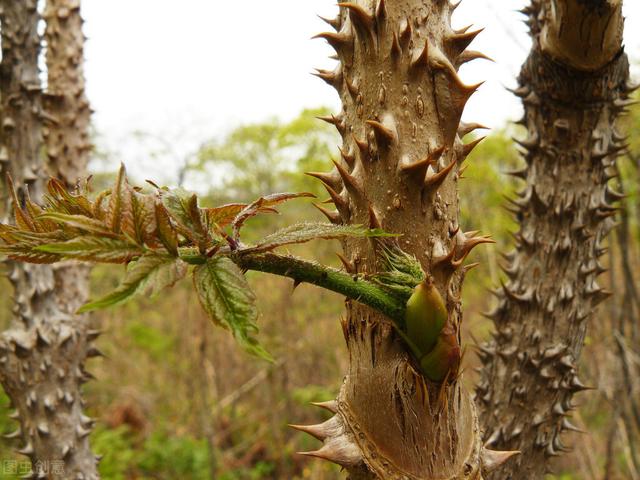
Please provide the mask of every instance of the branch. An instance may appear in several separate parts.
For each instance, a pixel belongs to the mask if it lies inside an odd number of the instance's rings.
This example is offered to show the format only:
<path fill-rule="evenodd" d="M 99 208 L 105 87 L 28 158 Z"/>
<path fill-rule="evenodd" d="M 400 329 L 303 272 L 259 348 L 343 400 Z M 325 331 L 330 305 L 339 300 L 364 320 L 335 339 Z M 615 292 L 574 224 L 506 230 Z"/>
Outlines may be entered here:
<path fill-rule="evenodd" d="M 383 313 L 400 325 L 403 321 L 406 303 L 375 284 L 365 280 L 361 276 L 348 274 L 339 270 L 290 256 L 268 253 L 266 254 L 237 254 L 232 257 L 233 261 L 243 269 L 259 271 L 292 278 L 296 283 L 309 283 L 335 292 L 373 308 Z"/>

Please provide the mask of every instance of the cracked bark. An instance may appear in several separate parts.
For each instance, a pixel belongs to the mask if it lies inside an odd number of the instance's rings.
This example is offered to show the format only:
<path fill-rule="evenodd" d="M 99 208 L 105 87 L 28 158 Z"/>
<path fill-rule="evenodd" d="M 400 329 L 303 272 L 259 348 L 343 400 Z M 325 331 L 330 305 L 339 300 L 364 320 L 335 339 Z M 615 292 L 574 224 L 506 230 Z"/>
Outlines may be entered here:
<path fill-rule="evenodd" d="M 99 333 L 90 329 L 86 318 L 73 315 L 87 297 L 86 270 L 69 265 L 49 266 L 10 264 L 9 277 L 15 289 L 14 318 L 11 328 L 0 336 L 0 379 L 15 408 L 20 428 L 7 437 L 22 440 L 20 452 L 31 459 L 33 467 L 31 478 L 69 479 L 98 479 L 96 460 L 90 450 L 88 438 L 93 421 L 84 415 L 80 387 L 91 377 L 84 368 L 84 360 L 99 353 L 91 344 Z M 2 127 L 0 131 L 0 155 L 4 172 L 11 173 L 21 198 L 28 194 L 36 200 L 42 198 L 48 167 L 70 184 L 86 169 L 88 107 L 84 99 L 82 75 L 82 39 L 78 21 L 78 2 L 49 2 L 47 36 L 50 47 L 47 58 L 50 75 L 50 88 L 65 94 L 46 97 L 47 114 L 42 107 L 43 102 L 37 62 L 40 49 L 40 38 L 37 32 L 39 17 L 36 0 L 20 2 L 1 0 L 0 20 L 2 25 L 2 62 L 0 66 L 0 79 Z M 48 166 L 42 157 L 42 133 L 47 139 Z M 47 127 L 43 129 L 42 118 L 47 119 Z M 79 154 L 78 147 L 86 150 Z"/>
<path fill-rule="evenodd" d="M 597 284 L 597 277 L 604 271 L 598 260 L 606 252 L 601 243 L 613 225 L 614 204 L 621 196 L 606 184 L 613 175 L 616 157 L 625 148 L 624 139 L 614 128 L 615 121 L 628 104 L 628 63 L 621 46 L 622 28 L 621 0 L 567 0 L 545 1 L 535 0 L 525 11 L 534 41 L 532 50 L 522 69 L 516 94 L 522 98 L 526 113 L 521 123 L 527 128 L 528 137 L 520 142 L 526 166 L 514 174 L 525 181 L 525 187 L 510 206 L 520 225 L 515 251 L 506 256 L 508 282 L 497 291 L 498 305 L 489 316 L 494 320 L 497 330 L 493 340 L 480 349 L 484 367 L 477 393 L 486 440 L 491 447 L 522 451 L 521 455 L 506 467 L 489 475 L 491 479 L 540 478 L 550 469 L 551 460 L 565 451 L 566 434 L 576 429 L 569 420 L 576 393 L 586 389 L 578 377 L 577 366 L 589 321 L 596 306 L 609 295 Z"/>
<path fill-rule="evenodd" d="M 463 234 L 458 223 L 457 181 L 465 158 L 476 143 L 464 145 L 461 138 L 475 128 L 459 122 L 466 102 L 479 86 L 464 85 L 456 73 L 461 64 L 483 55 L 465 49 L 478 33 L 451 29 L 450 21 L 455 6 L 441 0 L 361 0 L 342 4 L 338 18 L 326 20 L 336 30 L 318 35 L 334 46 L 340 63 L 334 71 L 318 70 L 318 76 L 337 89 L 344 105 L 341 114 L 323 119 L 335 125 L 343 138 L 342 159 L 330 173 L 315 174 L 325 185 L 336 210 L 320 209 L 334 223 L 371 224 L 402 235 L 399 246 L 418 258 L 446 300 L 449 316 L 458 336 L 461 318 L 460 289 L 467 269 L 461 264 L 471 248 L 487 239 Z M 348 302 L 343 328 L 350 357 L 350 366 L 337 400 L 322 405 L 336 415 L 324 424 L 300 428 L 325 442 L 321 450 L 306 453 L 343 465 L 353 479 L 477 479 L 507 457 L 482 450 L 475 406 L 458 379 L 443 386 L 424 381 L 385 316 L 354 302 Z M 378 267 L 374 245 L 364 241 L 346 241 L 344 247 L 346 262 L 352 272 L 374 273 Z"/>

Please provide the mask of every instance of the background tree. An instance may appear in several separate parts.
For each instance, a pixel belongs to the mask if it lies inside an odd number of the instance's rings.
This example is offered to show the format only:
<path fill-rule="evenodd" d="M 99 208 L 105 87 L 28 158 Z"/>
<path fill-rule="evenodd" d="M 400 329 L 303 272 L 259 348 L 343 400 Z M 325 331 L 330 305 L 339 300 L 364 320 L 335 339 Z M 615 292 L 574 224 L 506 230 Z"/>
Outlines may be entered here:
<path fill-rule="evenodd" d="M 613 225 L 612 217 L 617 209 L 611 205 L 622 197 L 607 182 L 617 175 L 615 159 L 625 149 L 624 138 L 613 126 L 628 104 L 628 61 L 622 50 L 622 2 L 618 0 L 587 2 L 566 0 L 553 3 L 535 0 L 525 11 L 533 40 L 533 48 L 522 70 L 516 94 L 523 99 L 525 114 L 522 123 L 527 129 L 527 139 L 517 142 L 523 147 L 526 166 L 513 174 L 525 180 L 525 187 L 510 204 L 520 227 L 516 237 L 516 251 L 507 257 L 509 264 L 504 270 L 510 280 L 497 291 L 498 306 L 491 314 L 497 329 L 494 341 L 482 348 L 483 380 L 477 390 L 487 444 L 497 447 L 522 451 L 522 455 L 502 471 L 494 473 L 491 478 L 541 478 L 548 471 L 551 459 L 566 450 L 561 434 L 577 429 L 569 420 L 575 394 L 588 388 L 578 377 L 578 362 L 593 309 L 610 294 L 598 285 L 596 278 L 605 271 L 599 259 L 606 251 L 602 242 Z"/>
<path fill-rule="evenodd" d="M 320 193 L 317 183 L 300 176 L 300 171 L 313 171 L 320 168 L 319 163 L 331 155 L 333 144 L 337 143 L 338 137 L 333 129 L 316 121 L 316 117 L 330 119 L 330 112 L 324 108 L 317 109 L 302 111 L 298 117 L 286 123 L 276 120 L 241 126 L 232 130 L 222 141 L 215 139 L 206 142 L 197 155 L 197 161 L 190 165 L 191 177 L 199 183 L 211 184 L 210 178 L 216 179 L 216 191 L 223 193 L 225 197 L 218 200 L 231 201 L 245 201 L 258 197 L 265 192 L 282 191 L 310 191 L 314 193 Z"/>
<path fill-rule="evenodd" d="M 84 369 L 84 360 L 97 352 L 90 342 L 98 335 L 90 330 L 86 318 L 75 316 L 75 311 L 87 297 L 86 271 L 73 267 L 23 266 L 11 264 L 9 277 L 16 291 L 15 320 L 12 328 L 4 333 L 0 341 L 1 362 L 0 379 L 15 408 L 20 427 L 12 436 L 24 441 L 20 452 L 33 460 L 33 478 L 97 478 L 96 461 L 89 448 L 88 437 L 93 422 L 83 414 L 80 387 L 90 376 Z M 82 74 L 82 35 L 78 1 L 48 1 L 46 12 L 47 64 L 50 77 L 46 101 L 42 101 L 38 62 L 41 40 L 37 30 L 40 18 L 36 2 L 2 2 L 2 63 L 0 67 L 0 90 L 2 94 L 2 148 L 5 173 L 11 174 L 18 187 L 18 195 L 13 197 L 14 205 L 22 203 L 29 197 L 40 201 L 44 193 L 44 180 L 50 172 L 64 179 L 71 185 L 86 174 L 87 155 L 90 147 L 87 137 L 89 110 L 84 94 L 84 82 Z M 46 138 L 47 163 L 42 156 L 42 132 Z M 43 130 L 42 118 L 48 123 Z"/>

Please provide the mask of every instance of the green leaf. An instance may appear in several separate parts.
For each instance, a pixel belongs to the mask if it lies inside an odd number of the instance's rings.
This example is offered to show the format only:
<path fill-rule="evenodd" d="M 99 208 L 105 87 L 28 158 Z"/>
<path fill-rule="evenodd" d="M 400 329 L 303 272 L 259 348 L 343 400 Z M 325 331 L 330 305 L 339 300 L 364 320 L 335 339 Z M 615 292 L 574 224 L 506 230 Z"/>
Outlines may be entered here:
<path fill-rule="evenodd" d="M 413 284 L 410 286 L 414 286 L 423 281 L 425 277 L 425 274 L 420 263 L 415 256 L 409 254 L 396 247 L 383 246 L 382 255 L 386 265 L 386 269 L 390 272 L 397 272 L 402 273 L 414 280 L 408 281 L 407 284 Z"/>
<path fill-rule="evenodd" d="M 90 235 L 86 235 L 71 239 L 65 242 L 53 243 L 38 246 L 33 249 L 39 252 L 56 254 L 62 257 L 101 263 L 126 263 L 139 256 L 143 253 L 142 249 L 137 245 L 121 240 Z"/>
<path fill-rule="evenodd" d="M 115 291 L 99 299 L 86 304 L 78 310 L 79 314 L 123 303 L 136 295 L 147 295 L 153 297 L 166 287 L 172 286 L 186 275 L 188 267 L 186 263 L 177 258 L 165 255 L 151 254 L 144 255 L 129 265 L 125 278 Z"/>
<path fill-rule="evenodd" d="M 381 255 L 384 262 L 385 271 L 374 274 L 371 279 L 376 283 L 391 293 L 405 300 L 409 298 L 413 292 L 414 288 L 425 279 L 425 274 L 418 260 L 413 256 L 406 253 L 396 246 L 390 246 L 382 245 L 382 250 Z"/>
<path fill-rule="evenodd" d="M 317 223 L 301 223 L 286 227 L 266 237 L 256 246 L 247 248 L 245 251 L 258 252 L 266 252 L 285 245 L 304 243 L 317 239 L 336 239 L 348 237 L 373 238 L 374 237 L 391 237 L 396 235 L 387 233 L 380 229 L 369 229 L 359 225 L 337 225 L 319 222 Z"/>
<path fill-rule="evenodd" d="M 243 348 L 249 353 L 272 362 L 272 357 L 258 342 L 253 336 L 258 333 L 257 320 L 258 315 L 255 296 L 241 270 L 229 257 L 220 256 L 209 259 L 205 264 L 198 266 L 194 269 L 194 284 L 203 307 L 215 324 L 230 329 L 233 335 Z"/>

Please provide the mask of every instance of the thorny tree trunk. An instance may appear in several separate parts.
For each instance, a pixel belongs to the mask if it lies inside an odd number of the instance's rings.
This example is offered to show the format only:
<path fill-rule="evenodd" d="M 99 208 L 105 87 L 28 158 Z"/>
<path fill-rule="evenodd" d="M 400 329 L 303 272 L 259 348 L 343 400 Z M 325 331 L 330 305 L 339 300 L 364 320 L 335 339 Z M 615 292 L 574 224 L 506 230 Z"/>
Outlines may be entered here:
<path fill-rule="evenodd" d="M 624 149 L 623 138 L 614 129 L 615 121 L 628 103 L 628 62 L 621 48 L 622 28 L 621 0 L 534 0 L 527 10 L 534 46 L 522 69 L 516 94 L 523 99 L 525 114 L 522 124 L 528 129 L 528 138 L 518 143 L 525 149 L 526 167 L 514 174 L 526 181 L 526 187 L 513 204 L 513 211 L 520 224 L 515 251 L 509 255 L 505 271 L 510 280 L 497 293 L 498 305 L 492 314 L 497 330 L 494 340 L 482 348 L 481 355 L 485 364 L 482 381 L 477 391 L 486 438 L 490 446 L 523 452 L 516 460 L 490 477 L 497 479 L 540 479 L 548 469 L 551 459 L 566 450 L 561 434 L 575 429 L 569 421 L 574 395 L 586 388 L 577 377 L 577 366 L 589 319 L 594 309 L 609 294 L 598 286 L 596 279 L 603 271 L 598 258 L 605 252 L 601 242 L 612 227 L 613 203 L 621 197 L 608 186 L 618 153 Z"/>
<path fill-rule="evenodd" d="M 463 233 L 458 223 L 457 183 L 465 158 L 476 143 L 464 145 L 460 138 L 476 127 L 459 124 L 464 105 L 478 87 L 464 85 L 456 73 L 461 64 L 482 55 L 465 49 L 479 32 L 453 31 L 449 21 L 455 7 L 445 0 L 362 0 L 341 5 L 339 17 L 328 22 L 337 32 L 319 34 L 337 50 L 339 64 L 334 72 L 319 70 L 318 75 L 338 90 L 344 106 L 341 114 L 325 119 L 334 124 L 343 137 L 342 159 L 329 174 L 313 174 L 325 184 L 337 211 L 323 211 L 335 223 L 371 224 L 402 235 L 399 246 L 418 258 L 446 300 L 450 318 L 458 335 L 461 317 L 460 288 L 467 269 L 461 265 L 469 250 L 488 239 Z M 345 466 L 353 479 L 480 479 L 481 469 L 494 467 L 496 454 L 482 450 L 475 406 L 458 379 L 443 387 L 425 381 L 415 368 L 387 318 L 362 305 L 349 302 L 343 328 L 350 356 L 350 367 L 337 400 L 322 405 L 336 415 L 322 426 L 298 427 L 324 441 L 323 449 L 307 453 Z M 351 272 L 372 273 L 378 268 L 373 244 L 351 240 L 344 245 L 346 266 Z"/>
<path fill-rule="evenodd" d="M 0 379 L 15 408 L 20 427 L 12 436 L 24 441 L 20 452 L 32 460 L 34 478 L 67 479 L 98 479 L 95 458 L 89 448 L 88 437 L 92 421 L 83 415 L 80 385 L 90 378 L 83 365 L 87 357 L 97 353 L 90 343 L 98 334 L 88 329 L 86 320 L 73 314 L 87 296 L 85 274 L 66 266 L 57 267 L 10 264 L 9 277 L 15 289 L 15 317 L 12 327 L 0 337 Z M 28 194 L 38 200 L 43 194 L 46 171 L 41 152 L 42 116 L 48 118 L 53 128 L 48 130 L 48 146 L 54 148 L 62 143 L 69 147 L 59 149 L 58 154 L 73 162 L 77 151 L 75 145 L 86 146 L 86 103 L 83 99 L 81 83 L 58 83 L 60 77 L 52 76 L 52 86 L 57 85 L 72 97 L 70 102 L 58 100 L 60 107 L 45 116 L 41 107 L 41 91 L 37 61 L 40 49 L 40 38 L 36 31 L 39 18 L 36 0 L 20 1 L 6 0 L 1 2 L 2 40 L 2 63 L 0 67 L 0 91 L 2 95 L 2 157 L 4 170 L 12 174 L 21 198 Z M 69 5 L 66 13 L 58 11 L 57 33 L 49 28 L 48 35 L 52 49 L 49 53 L 49 65 L 58 76 L 62 66 L 76 68 L 81 67 L 81 47 L 67 39 L 61 32 L 79 27 L 73 16 L 77 14 L 78 5 Z M 82 165 L 75 170 L 58 160 L 54 152 L 51 156 L 54 172 L 63 174 L 69 182 L 84 170 Z M 69 123 L 69 116 L 76 116 L 80 121 Z M 74 129 L 71 136 L 59 129 Z M 82 39 L 77 32 L 70 34 L 73 39 Z M 49 17 L 56 8 L 49 6 Z"/>

